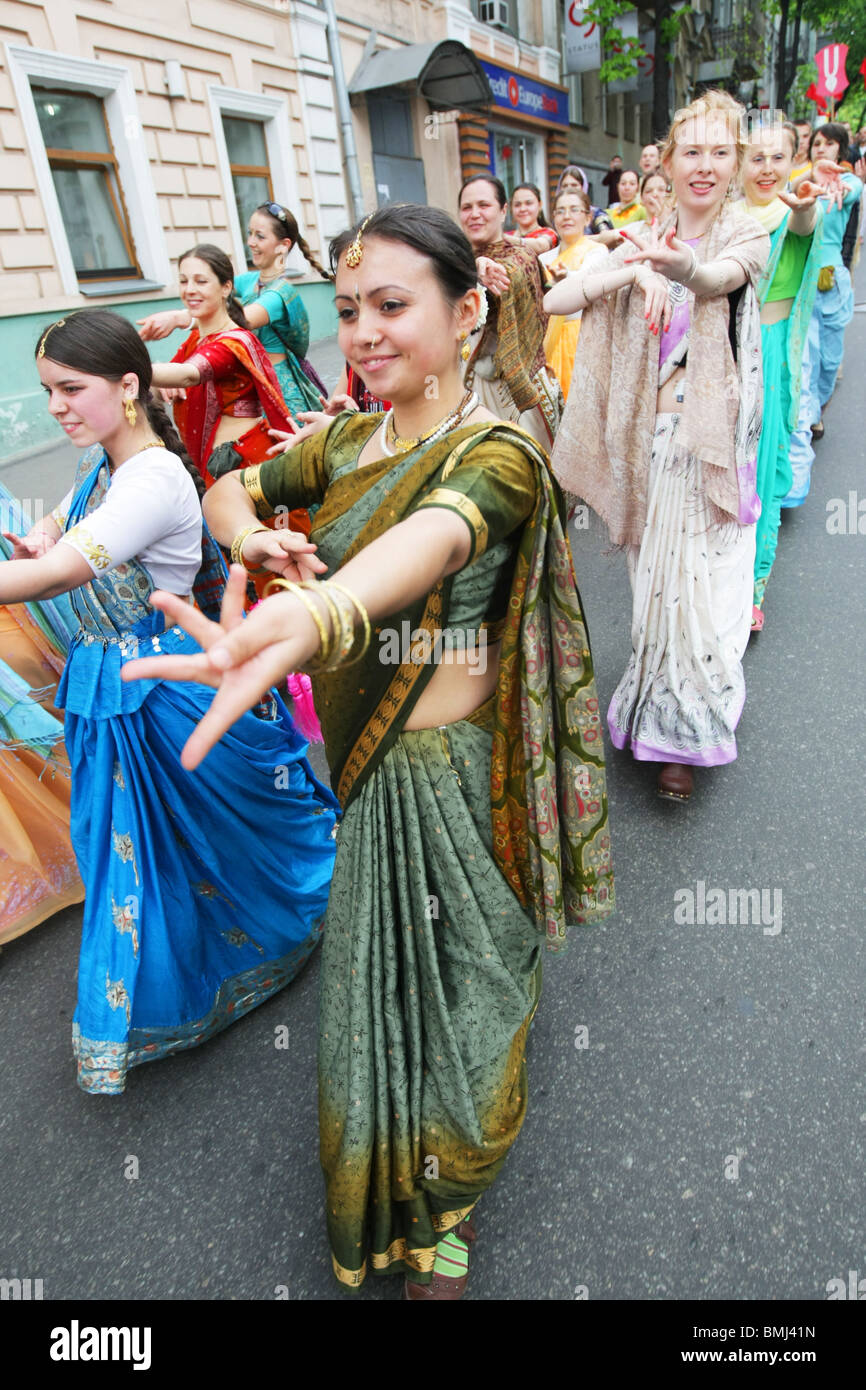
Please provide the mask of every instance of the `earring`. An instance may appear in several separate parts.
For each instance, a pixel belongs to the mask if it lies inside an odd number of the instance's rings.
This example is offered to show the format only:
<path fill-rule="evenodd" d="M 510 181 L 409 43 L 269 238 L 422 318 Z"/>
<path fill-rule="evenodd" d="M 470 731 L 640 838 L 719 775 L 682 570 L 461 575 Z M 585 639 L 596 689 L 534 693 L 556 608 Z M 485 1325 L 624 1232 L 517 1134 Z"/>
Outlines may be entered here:
<path fill-rule="evenodd" d="M 124 404 L 124 411 L 130 428 L 135 426 L 137 418 L 137 414 L 133 400 L 129 397 Z"/>
<path fill-rule="evenodd" d="M 471 353 L 471 346 L 468 334 L 464 334 L 462 337 L 460 351 L 460 355 L 463 361 L 467 362 Z"/>

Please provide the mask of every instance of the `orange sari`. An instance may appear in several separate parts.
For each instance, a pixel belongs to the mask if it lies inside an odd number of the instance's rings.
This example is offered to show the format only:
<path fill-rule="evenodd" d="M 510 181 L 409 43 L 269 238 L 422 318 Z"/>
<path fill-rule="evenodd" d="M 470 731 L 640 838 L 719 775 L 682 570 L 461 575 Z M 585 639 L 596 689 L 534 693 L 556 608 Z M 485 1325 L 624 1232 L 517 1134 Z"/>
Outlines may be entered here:
<path fill-rule="evenodd" d="M 84 899 L 84 891 L 69 838 L 70 769 L 60 733 L 62 715 L 51 705 L 64 660 L 54 651 L 23 605 L 0 607 L 0 657 L 39 697 L 39 704 L 58 720 L 57 741 L 48 760 L 39 752 L 23 744 L 4 743 L 0 731 L 0 943 L 6 943 L 57 912 Z"/>

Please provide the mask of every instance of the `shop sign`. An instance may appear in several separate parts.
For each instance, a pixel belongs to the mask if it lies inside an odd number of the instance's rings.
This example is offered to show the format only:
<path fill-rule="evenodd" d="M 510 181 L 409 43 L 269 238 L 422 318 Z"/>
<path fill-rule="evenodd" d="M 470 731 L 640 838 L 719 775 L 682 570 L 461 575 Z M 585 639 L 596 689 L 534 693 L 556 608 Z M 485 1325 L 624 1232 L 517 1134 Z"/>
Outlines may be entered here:
<path fill-rule="evenodd" d="M 532 116 L 557 125 L 568 126 L 569 121 L 568 104 L 568 93 L 533 78 L 515 73 L 479 58 L 480 64 L 487 76 L 493 93 L 495 107 L 517 115 Z"/>

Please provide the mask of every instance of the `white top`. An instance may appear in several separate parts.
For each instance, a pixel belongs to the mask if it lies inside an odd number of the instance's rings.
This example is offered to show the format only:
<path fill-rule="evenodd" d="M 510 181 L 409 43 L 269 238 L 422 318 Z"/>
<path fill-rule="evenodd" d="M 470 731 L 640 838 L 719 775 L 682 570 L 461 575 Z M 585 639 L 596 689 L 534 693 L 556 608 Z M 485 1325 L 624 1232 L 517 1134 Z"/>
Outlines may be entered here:
<path fill-rule="evenodd" d="M 69 544 L 86 559 L 96 575 L 135 557 L 147 569 L 154 586 L 183 597 L 190 593 L 202 559 L 202 510 L 194 482 L 178 456 L 164 448 L 148 448 L 129 458 L 113 473 L 104 502 L 62 536 L 58 542 Z M 63 526 L 74 494 L 72 489 L 51 515 Z"/>
<path fill-rule="evenodd" d="M 599 267 L 602 262 L 606 262 L 609 254 L 604 246 L 600 245 L 591 249 L 584 258 L 578 270 L 569 270 L 567 275 L 572 276 L 584 273 L 587 269 L 594 266 Z M 546 266 L 555 260 L 561 254 L 562 244 L 547 252 L 541 254 L 538 259 Z M 563 318 L 565 322 L 572 322 L 580 319 L 583 312 L 579 310 L 570 314 L 557 316 Z"/>

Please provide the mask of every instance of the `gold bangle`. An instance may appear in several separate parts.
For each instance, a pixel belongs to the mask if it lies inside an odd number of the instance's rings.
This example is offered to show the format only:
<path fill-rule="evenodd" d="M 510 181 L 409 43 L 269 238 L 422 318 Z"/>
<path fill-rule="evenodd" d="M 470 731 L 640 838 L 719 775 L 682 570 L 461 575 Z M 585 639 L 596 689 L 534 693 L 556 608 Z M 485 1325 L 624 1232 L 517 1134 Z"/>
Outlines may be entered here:
<path fill-rule="evenodd" d="M 354 614 L 351 609 L 347 610 L 329 591 L 330 585 L 317 581 L 302 581 L 302 587 L 314 591 L 324 601 L 330 617 L 335 650 L 332 648 L 327 669 L 336 669 L 345 662 L 354 644 L 355 632 Z"/>
<path fill-rule="evenodd" d="M 270 529 L 254 523 L 247 526 L 237 533 L 231 544 L 230 551 L 230 558 L 232 563 L 240 564 L 250 573 L 266 573 L 264 567 L 259 566 L 252 570 L 243 557 L 243 547 L 246 540 L 252 533 L 263 532 Z"/>
<path fill-rule="evenodd" d="M 277 576 L 268 582 L 263 591 L 263 597 L 268 597 L 271 590 L 278 588 L 283 589 L 296 596 L 313 618 L 320 636 L 320 665 L 317 669 L 326 669 L 331 656 L 333 645 L 333 639 L 326 631 L 322 617 L 313 601 L 307 597 L 299 584 Z"/>
<path fill-rule="evenodd" d="M 364 631 L 364 641 L 361 651 L 352 657 L 352 662 L 360 660 L 366 653 L 369 647 L 371 638 L 371 625 L 368 613 L 365 607 L 354 593 L 336 580 L 327 581 L 328 585 L 346 595 L 358 611 Z"/>

